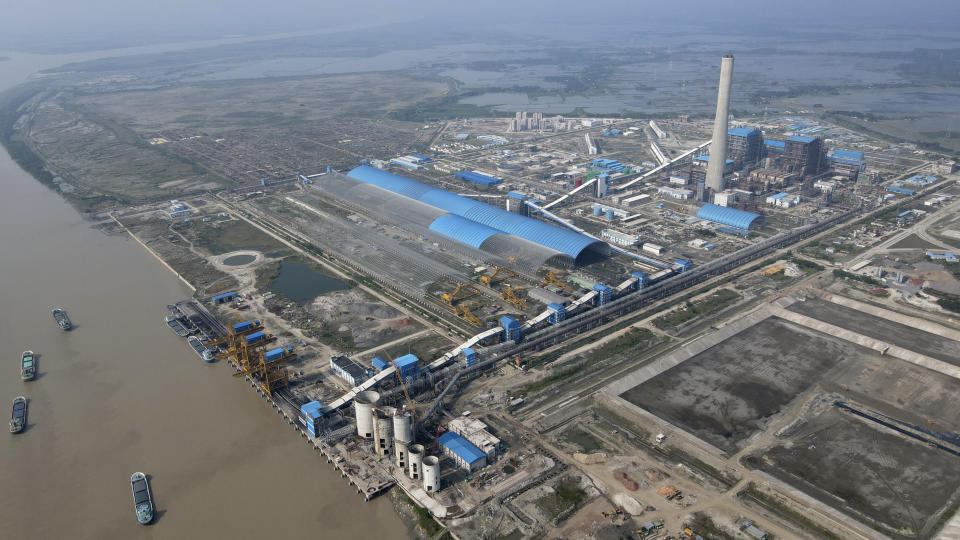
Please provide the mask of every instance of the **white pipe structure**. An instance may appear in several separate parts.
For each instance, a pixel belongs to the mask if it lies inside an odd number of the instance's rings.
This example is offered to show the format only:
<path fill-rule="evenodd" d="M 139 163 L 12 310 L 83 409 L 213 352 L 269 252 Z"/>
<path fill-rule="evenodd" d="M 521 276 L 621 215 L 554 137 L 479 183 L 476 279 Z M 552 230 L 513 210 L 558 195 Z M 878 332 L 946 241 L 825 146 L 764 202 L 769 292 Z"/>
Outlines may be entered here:
<path fill-rule="evenodd" d="M 612 189 L 619 191 L 627 188 L 634 184 L 658 173 L 664 169 L 711 145 L 712 141 L 706 141 L 671 160 L 668 164 L 661 165 L 644 173 L 636 178 L 622 185 L 612 187 Z"/>
<path fill-rule="evenodd" d="M 713 131 L 710 159 L 708 163 L 706 179 L 706 186 L 715 192 L 720 192 L 725 188 L 723 176 L 726 161 L 727 151 L 728 122 L 730 94 L 734 61 L 732 53 L 722 56 L 720 78 L 718 92 L 716 115 Z"/>
<path fill-rule="evenodd" d="M 576 187 L 567 194 L 542 207 L 543 209 L 547 209 L 559 203 L 587 187 L 591 185 L 597 181 L 597 177 L 595 177 Z"/>
<path fill-rule="evenodd" d="M 423 458 L 422 462 L 423 472 L 423 484 L 424 490 L 428 493 L 433 493 L 439 491 L 440 485 L 440 472 L 439 459 L 435 456 L 428 456 Z"/>

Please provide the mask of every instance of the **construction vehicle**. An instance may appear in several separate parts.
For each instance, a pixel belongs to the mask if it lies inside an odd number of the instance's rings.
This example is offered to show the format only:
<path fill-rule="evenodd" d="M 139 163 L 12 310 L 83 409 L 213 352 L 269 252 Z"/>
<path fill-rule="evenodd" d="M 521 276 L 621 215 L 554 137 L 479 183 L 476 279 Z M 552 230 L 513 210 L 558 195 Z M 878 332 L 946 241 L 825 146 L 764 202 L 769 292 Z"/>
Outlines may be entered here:
<path fill-rule="evenodd" d="M 676 205 L 675 211 L 678 213 L 682 214 L 686 214 L 687 213 L 687 209 L 684 206 L 680 205 Z"/>
<path fill-rule="evenodd" d="M 441 297 L 446 303 L 452 306 L 459 302 L 482 294 L 479 289 L 472 285 L 461 283 L 457 283 L 456 287 L 452 293 L 444 293 Z"/>
<path fill-rule="evenodd" d="M 470 308 L 476 305 L 475 303 L 466 303 L 462 304 L 454 305 L 454 310 L 456 315 L 473 325 L 478 327 L 482 327 L 483 321 L 473 314 Z"/>
<path fill-rule="evenodd" d="M 514 288 L 508 287 L 500 292 L 501 297 L 506 301 L 512 304 L 519 309 L 523 310 L 527 309 L 527 304 L 524 298 L 517 295 Z"/>
<path fill-rule="evenodd" d="M 495 266 L 492 274 L 488 276 L 484 275 L 480 277 L 480 281 L 486 285 L 492 288 L 493 286 L 511 278 L 517 277 L 516 273 L 508 268 L 499 266 Z"/>
<path fill-rule="evenodd" d="M 552 271 L 548 271 L 543 279 L 543 286 L 552 285 L 566 290 L 570 290 L 571 288 L 569 284 L 562 280 L 555 274 Z"/>

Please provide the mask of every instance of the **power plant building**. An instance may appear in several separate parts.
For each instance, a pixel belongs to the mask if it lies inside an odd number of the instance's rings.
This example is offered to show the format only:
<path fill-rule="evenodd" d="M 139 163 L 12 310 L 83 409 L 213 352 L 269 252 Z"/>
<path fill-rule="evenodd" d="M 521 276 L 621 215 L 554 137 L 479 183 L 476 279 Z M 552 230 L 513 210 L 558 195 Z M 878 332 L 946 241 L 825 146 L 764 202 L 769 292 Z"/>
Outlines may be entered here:
<path fill-rule="evenodd" d="M 816 175 L 821 172 L 823 157 L 822 139 L 805 136 L 791 136 L 786 139 L 782 160 L 784 168 L 797 173 L 803 177 Z"/>
<path fill-rule="evenodd" d="M 421 227 L 461 244 L 507 258 L 514 257 L 536 266 L 544 264 L 572 265 L 586 263 L 609 254 L 609 246 L 598 239 L 431 186 L 366 165 L 354 168 L 346 176 L 335 174 L 328 175 L 320 188 L 363 207 L 374 209 L 399 222 Z"/>
<path fill-rule="evenodd" d="M 486 466 L 487 462 L 486 454 L 462 436 L 453 432 L 447 432 L 439 437 L 438 441 L 445 454 L 450 457 L 457 463 L 459 467 L 469 472 L 471 472 L 481 469 Z"/>
<path fill-rule="evenodd" d="M 735 161 L 739 161 L 742 163 L 753 163 L 760 159 L 763 139 L 761 130 L 740 127 L 728 130 L 728 146 L 727 157 Z"/>
<path fill-rule="evenodd" d="M 358 386 L 368 378 L 370 374 L 368 369 L 354 360 L 344 356 L 332 356 L 330 359 L 330 368 L 341 378 L 352 386 Z"/>

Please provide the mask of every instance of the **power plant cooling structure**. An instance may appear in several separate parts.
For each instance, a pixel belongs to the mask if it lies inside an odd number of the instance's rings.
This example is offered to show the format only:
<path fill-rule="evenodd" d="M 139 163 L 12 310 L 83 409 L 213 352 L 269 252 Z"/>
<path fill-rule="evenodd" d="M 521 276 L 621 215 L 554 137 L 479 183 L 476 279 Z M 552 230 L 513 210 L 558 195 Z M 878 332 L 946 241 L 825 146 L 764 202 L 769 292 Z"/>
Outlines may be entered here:
<path fill-rule="evenodd" d="M 365 391 L 360 393 L 355 397 L 354 402 L 358 437 L 369 439 L 374 436 L 375 413 L 375 409 L 380 397 L 379 393 L 372 391 Z"/>
<path fill-rule="evenodd" d="M 439 491 L 440 473 L 439 459 L 435 456 L 428 456 L 423 458 L 422 462 L 423 472 L 423 484 L 424 490 L 428 493 L 433 493 Z"/>
<path fill-rule="evenodd" d="M 414 444 L 409 447 L 408 454 L 409 461 L 408 466 L 408 474 L 412 480 L 420 480 L 422 477 L 422 465 L 424 450 L 425 450 L 423 446 L 419 444 Z"/>
<path fill-rule="evenodd" d="M 716 114 L 710 151 L 710 159 L 707 166 L 706 187 L 716 193 L 723 191 L 725 187 L 723 175 L 726 163 L 729 107 L 729 103 L 733 71 L 734 59 L 733 54 L 727 54 L 722 57 Z"/>

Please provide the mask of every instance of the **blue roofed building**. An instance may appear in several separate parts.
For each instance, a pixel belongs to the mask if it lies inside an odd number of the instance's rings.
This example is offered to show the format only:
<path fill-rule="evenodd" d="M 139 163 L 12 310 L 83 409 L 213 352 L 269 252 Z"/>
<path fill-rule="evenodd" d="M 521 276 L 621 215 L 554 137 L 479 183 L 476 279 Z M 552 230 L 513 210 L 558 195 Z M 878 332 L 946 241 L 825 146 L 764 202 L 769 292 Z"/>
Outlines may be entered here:
<path fill-rule="evenodd" d="M 469 472 L 472 472 L 483 468 L 487 465 L 486 454 L 465 438 L 453 432 L 446 432 L 438 438 L 438 442 L 443 450 L 444 454 L 452 458 L 457 464 L 461 468 Z"/>
<path fill-rule="evenodd" d="M 772 156 L 779 155 L 783 153 L 785 149 L 786 143 L 783 141 L 767 139 L 763 143 L 765 149 L 767 153 L 767 155 Z"/>
<path fill-rule="evenodd" d="M 708 203 L 702 206 L 697 213 L 698 218 L 748 231 L 752 225 L 756 222 L 760 215 L 753 213 Z"/>
<path fill-rule="evenodd" d="M 462 171 L 455 174 L 455 177 L 461 179 L 474 183 L 486 186 L 496 185 L 501 183 L 502 179 L 475 171 Z"/>
<path fill-rule="evenodd" d="M 431 231 L 465 245 L 504 256 L 511 256 L 540 264 L 545 263 L 571 265 L 590 262 L 609 253 L 609 245 L 595 238 L 473 199 L 465 197 L 382 170 L 364 165 L 355 168 L 348 173 L 349 178 L 424 204 L 416 207 L 417 211 L 421 208 L 444 212 L 429 223 L 428 227 Z"/>
<path fill-rule="evenodd" d="M 418 357 L 412 354 L 408 354 L 398 358 L 394 361 L 399 369 L 400 376 L 404 379 L 415 378 L 419 375 L 420 362 Z"/>

